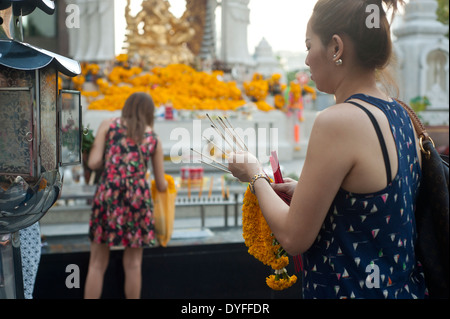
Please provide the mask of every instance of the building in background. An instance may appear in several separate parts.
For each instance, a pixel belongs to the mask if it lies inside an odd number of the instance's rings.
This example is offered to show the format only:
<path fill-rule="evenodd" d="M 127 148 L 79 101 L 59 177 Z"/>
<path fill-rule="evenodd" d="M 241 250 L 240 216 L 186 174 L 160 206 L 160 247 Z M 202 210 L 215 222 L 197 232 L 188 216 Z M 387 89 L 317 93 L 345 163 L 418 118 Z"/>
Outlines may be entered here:
<path fill-rule="evenodd" d="M 402 22 L 393 30 L 396 37 L 394 50 L 397 57 L 397 79 L 400 90 L 400 98 L 408 103 L 415 99 L 426 99 L 430 104 L 425 112 L 420 113 L 427 124 L 436 125 L 449 125 L 449 41 L 446 35 L 450 28 L 437 20 L 437 10 L 438 4 L 436 0 L 410 0 L 406 7 L 405 14 Z"/>
<path fill-rule="evenodd" d="M 409 103 L 414 99 L 426 97 L 429 102 L 428 113 L 425 117 L 425 121 L 431 124 L 448 124 L 449 86 L 449 56 L 448 27 L 437 20 L 437 0 L 410 0 L 406 6 L 404 16 L 397 19 L 393 27 L 395 39 L 395 51 L 398 61 L 395 71 L 399 85 L 401 99 Z M 196 57 L 206 62 L 203 66 L 211 65 L 213 61 L 217 61 L 237 79 L 247 79 L 253 72 L 270 73 L 283 69 L 288 72 L 307 69 L 304 63 L 305 53 L 273 52 L 268 41 L 262 40 L 256 49 L 254 57 L 249 54 L 248 43 L 248 29 L 250 22 L 250 0 L 191 0 L 187 2 L 187 11 L 195 12 L 185 21 L 190 21 L 196 31 L 195 43 L 187 43 L 188 47 L 195 52 Z M 127 1 L 105 0 L 58 0 L 55 16 L 46 16 L 37 10 L 30 15 L 24 18 L 24 32 L 26 41 L 62 55 L 86 62 L 100 62 L 113 60 L 115 53 L 115 26 L 114 11 L 126 6 Z M 68 28 L 65 21 L 71 12 L 67 10 L 69 5 L 75 5 L 79 10 L 80 28 Z M 203 29 L 202 35 L 198 29 L 199 21 Z M 151 0 L 157 3 L 166 0 Z"/>
<path fill-rule="evenodd" d="M 56 6 L 56 10 L 54 14 L 50 16 L 39 10 L 35 10 L 32 14 L 23 17 L 24 35 L 25 42 L 59 54 L 65 56 L 69 55 L 68 31 L 65 25 L 66 9 L 65 0 L 59 0 Z"/>

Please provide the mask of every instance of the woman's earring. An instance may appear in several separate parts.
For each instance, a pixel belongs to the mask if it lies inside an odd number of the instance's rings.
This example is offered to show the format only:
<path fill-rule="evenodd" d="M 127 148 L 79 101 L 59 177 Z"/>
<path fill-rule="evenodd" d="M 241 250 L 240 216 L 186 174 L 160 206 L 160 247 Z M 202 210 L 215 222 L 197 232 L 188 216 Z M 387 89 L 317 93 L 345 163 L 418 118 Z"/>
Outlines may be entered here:
<path fill-rule="evenodd" d="M 337 66 L 342 66 L 343 64 L 343 60 L 341 59 L 339 59 L 335 62 Z M 336 53 L 333 57 L 333 59 L 336 59 L 337 58 L 337 54 Z"/>

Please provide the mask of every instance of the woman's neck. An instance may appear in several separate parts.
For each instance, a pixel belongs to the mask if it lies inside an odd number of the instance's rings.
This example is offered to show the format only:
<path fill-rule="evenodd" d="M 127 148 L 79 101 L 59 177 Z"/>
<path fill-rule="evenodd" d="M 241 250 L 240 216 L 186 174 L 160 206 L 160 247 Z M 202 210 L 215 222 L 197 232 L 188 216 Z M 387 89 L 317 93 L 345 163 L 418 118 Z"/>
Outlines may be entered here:
<path fill-rule="evenodd" d="M 335 92 L 335 97 L 337 105 L 338 104 L 344 103 L 347 99 L 353 95 L 361 93 L 385 100 L 389 100 L 389 97 L 378 88 L 375 72 L 369 72 L 366 70 L 362 70 L 358 72 L 353 72 L 349 73 L 349 76 L 345 77 L 341 83 L 337 88 Z"/>

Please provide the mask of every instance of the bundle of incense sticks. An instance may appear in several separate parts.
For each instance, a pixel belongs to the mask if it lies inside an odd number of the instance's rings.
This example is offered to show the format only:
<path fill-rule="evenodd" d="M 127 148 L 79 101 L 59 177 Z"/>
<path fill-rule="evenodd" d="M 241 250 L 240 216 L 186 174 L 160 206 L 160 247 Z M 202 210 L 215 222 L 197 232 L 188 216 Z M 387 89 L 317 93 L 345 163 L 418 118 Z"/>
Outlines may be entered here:
<path fill-rule="evenodd" d="M 248 151 L 248 147 L 240 136 L 235 132 L 233 127 L 226 117 L 223 118 L 219 116 L 215 123 L 210 116 L 206 114 L 211 123 L 211 127 L 215 130 L 227 145 L 230 146 L 233 151 Z M 226 173 L 231 174 L 227 166 L 208 155 L 202 154 L 202 153 L 191 148 L 191 151 L 195 153 L 200 156 L 200 162 L 204 164 Z M 208 138 L 203 136 L 203 138 L 213 145 L 215 149 L 222 153 L 221 159 L 227 158 L 229 153 L 225 150 L 216 145 L 212 140 Z M 203 159 L 206 159 L 211 162 L 207 162 Z"/>

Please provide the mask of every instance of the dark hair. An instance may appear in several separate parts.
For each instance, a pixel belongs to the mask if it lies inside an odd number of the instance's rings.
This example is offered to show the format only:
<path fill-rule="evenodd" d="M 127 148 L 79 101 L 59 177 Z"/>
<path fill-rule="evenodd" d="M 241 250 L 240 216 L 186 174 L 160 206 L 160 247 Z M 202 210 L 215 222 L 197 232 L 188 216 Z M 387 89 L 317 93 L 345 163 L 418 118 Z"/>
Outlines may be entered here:
<path fill-rule="evenodd" d="M 154 114 L 155 108 L 154 103 L 152 98 L 149 94 L 145 93 L 133 93 L 127 100 L 122 111 L 122 120 L 125 121 L 127 129 L 127 137 L 131 138 L 138 144 L 140 144 L 144 137 L 147 126 L 153 127 L 154 121 Z"/>
<path fill-rule="evenodd" d="M 314 32 L 319 35 L 324 46 L 328 46 L 334 34 L 345 34 L 349 36 L 355 44 L 356 55 L 362 65 L 370 69 L 384 70 L 388 65 L 392 55 L 392 45 L 390 23 L 387 18 L 386 12 L 382 4 L 384 3 L 388 9 L 393 9 L 394 13 L 397 11 L 399 4 L 403 4 L 404 0 L 319 0 L 315 6 L 311 20 L 311 26 Z M 366 24 L 371 11 L 366 12 L 367 7 L 374 4 L 378 6 L 380 14 L 379 27 L 369 28 Z"/>

